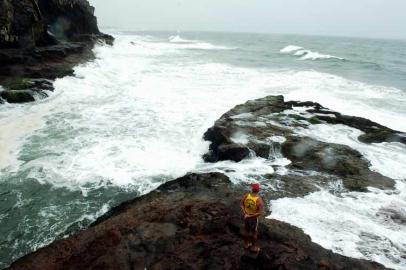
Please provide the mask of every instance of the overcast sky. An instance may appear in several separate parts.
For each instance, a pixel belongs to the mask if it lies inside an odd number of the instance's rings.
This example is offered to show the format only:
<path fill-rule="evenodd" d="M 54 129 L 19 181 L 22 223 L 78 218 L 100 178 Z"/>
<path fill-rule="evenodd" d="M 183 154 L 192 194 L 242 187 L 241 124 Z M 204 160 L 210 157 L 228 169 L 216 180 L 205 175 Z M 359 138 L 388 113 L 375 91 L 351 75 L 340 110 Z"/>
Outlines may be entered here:
<path fill-rule="evenodd" d="M 354 36 L 361 37 L 406 39 L 406 0 L 90 0 L 91 4 L 96 7 L 96 14 L 101 26 L 111 26 L 137 30 L 167 30 L 182 31 L 191 30 L 214 31 L 251 32 L 282 33 L 294 33 L 316 35 Z"/>

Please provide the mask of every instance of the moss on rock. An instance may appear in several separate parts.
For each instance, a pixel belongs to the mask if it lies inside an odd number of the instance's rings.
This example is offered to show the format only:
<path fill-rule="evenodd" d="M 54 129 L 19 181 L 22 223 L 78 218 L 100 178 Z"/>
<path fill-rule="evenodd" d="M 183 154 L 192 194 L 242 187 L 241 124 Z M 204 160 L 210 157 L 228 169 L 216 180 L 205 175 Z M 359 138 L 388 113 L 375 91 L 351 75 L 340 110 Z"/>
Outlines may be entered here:
<path fill-rule="evenodd" d="M 1 92 L 0 93 L 0 97 L 10 103 L 24 103 L 31 102 L 35 101 L 35 99 L 32 91 L 28 90 L 9 90 Z"/>
<path fill-rule="evenodd" d="M 308 119 L 309 124 L 310 123 L 313 124 L 321 124 L 323 123 L 320 119 L 315 116 L 314 116 Z"/>
<path fill-rule="evenodd" d="M 31 88 L 34 84 L 31 80 L 24 78 L 17 78 L 19 79 L 14 79 L 9 81 L 4 84 L 4 87 L 9 90 L 26 90 Z"/>

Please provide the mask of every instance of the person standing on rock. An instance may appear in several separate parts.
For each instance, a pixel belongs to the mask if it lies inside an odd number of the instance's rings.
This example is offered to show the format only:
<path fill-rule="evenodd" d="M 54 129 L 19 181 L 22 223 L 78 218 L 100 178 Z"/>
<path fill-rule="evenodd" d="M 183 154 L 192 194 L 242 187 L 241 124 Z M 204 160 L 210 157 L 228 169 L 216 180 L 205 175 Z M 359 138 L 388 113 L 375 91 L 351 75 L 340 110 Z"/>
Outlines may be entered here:
<path fill-rule="evenodd" d="M 261 216 L 264 206 L 263 200 L 261 198 L 258 194 L 260 189 L 260 184 L 252 184 L 252 192 L 245 195 L 241 200 L 240 204 L 242 211 L 244 215 L 244 225 L 245 229 L 244 242 L 244 248 L 246 249 L 250 248 L 254 252 L 259 252 L 260 248 L 256 245 L 257 239 L 257 232 L 259 216 Z"/>

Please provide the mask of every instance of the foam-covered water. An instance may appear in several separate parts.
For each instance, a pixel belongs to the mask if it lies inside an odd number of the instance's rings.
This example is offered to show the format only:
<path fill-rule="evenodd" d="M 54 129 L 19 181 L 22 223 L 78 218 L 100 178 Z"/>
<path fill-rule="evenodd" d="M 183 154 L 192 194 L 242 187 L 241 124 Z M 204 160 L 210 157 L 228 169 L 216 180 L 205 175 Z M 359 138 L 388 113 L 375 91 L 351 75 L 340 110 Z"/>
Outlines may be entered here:
<path fill-rule="evenodd" d="M 372 59 L 376 52 L 365 48 L 380 49 L 366 40 L 332 40 L 300 37 L 195 33 L 175 35 L 168 33 L 143 33 L 115 32 L 116 40 L 114 47 L 100 45 L 95 48 L 96 60 L 75 68 L 75 76 L 56 80 L 56 89 L 50 98 L 27 105 L 0 105 L 0 266 L 5 266 L 13 259 L 87 225 L 110 207 L 130 198 L 150 191 L 162 183 L 191 171 L 225 171 L 235 183 L 255 181 L 255 176 L 273 173 L 277 164 L 278 173 L 286 173 L 284 167 L 290 162 L 279 156 L 270 160 L 253 157 L 239 163 L 225 162 L 214 164 L 204 164 L 200 156 L 208 150 L 208 143 L 202 140 L 202 135 L 224 112 L 247 100 L 273 94 L 283 94 L 288 99 L 316 101 L 331 109 L 352 115 L 365 117 L 398 130 L 406 131 L 405 88 L 404 71 L 395 62 L 393 54 L 402 54 L 395 44 L 389 43 L 387 60 Z M 374 190 L 370 193 L 348 193 L 329 190 L 321 190 L 302 199 L 282 199 L 275 202 L 274 216 L 303 228 L 319 243 L 345 255 L 373 259 L 400 270 L 405 265 L 401 255 L 404 250 L 405 240 L 398 230 L 405 230 L 404 217 L 405 185 L 406 169 L 403 163 L 406 153 L 404 146 L 396 144 L 362 144 L 355 140 L 360 131 L 339 126 L 317 126 L 301 133 L 323 140 L 347 144 L 363 153 L 371 162 L 373 169 L 398 180 L 396 190 L 389 192 Z M 324 55 L 338 55 L 347 61 L 329 61 L 328 57 L 317 57 L 318 61 L 298 61 L 293 55 L 305 47 Z M 351 42 L 361 48 L 357 55 L 344 49 Z M 372 66 L 386 67 L 376 77 Z M 246 139 L 243 134 L 236 134 L 233 140 L 240 141 Z M 286 43 L 301 45 L 286 47 Z M 340 220 L 348 220 L 344 227 Z M 334 44 L 334 48 L 325 45 Z"/>
<path fill-rule="evenodd" d="M 172 47 L 172 48 L 181 49 L 188 49 L 215 50 L 231 50 L 236 48 L 227 47 L 223 46 L 214 45 L 210 43 L 204 42 L 197 40 L 190 40 L 181 38 L 179 35 L 175 35 L 177 36 L 170 36 L 168 39 L 169 42 L 176 45 L 176 47 Z M 162 48 L 163 44 L 162 43 L 158 46 Z M 167 48 L 171 47 L 172 46 L 168 46 Z"/>
<path fill-rule="evenodd" d="M 371 163 L 371 169 L 389 177 L 398 180 L 395 190 L 386 191 L 370 188 L 370 193 L 352 192 L 346 192 L 337 194 L 337 190 L 322 190 L 302 198 L 296 199 L 282 198 L 273 203 L 274 217 L 296 225 L 302 228 L 318 243 L 337 252 L 350 256 L 374 260 L 396 269 L 402 269 L 406 267 L 406 260 L 404 256 L 406 252 L 406 207 L 406 165 L 404 161 L 406 157 L 406 147 L 398 143 L 384 143 L 368 145 L 360 142 L 356 139 L 363 132 L 343 125 L 315 125 L 308 129 L 300 130 L 303 135 L 310 136 L 322 141 L 347 145 L 361 152 Z"/>
<path fill-rule="evenodd" d="M 310 50 L 307 50 L 299 46 L 293 45 L 288 45 L 280 50 L 281 53 L 290 54 L 300 57 L 301 60 L 318 60 L 327 59 L 346 60 L 343 58 L 327 54 L 323 54 L 318 52 L 314 52 Z"/>
<path fill-rule="evenodd" d="M 196 41 L 191 40 L 187 40 L 182 38 L 178 35 L 174 36 L 170 36 L 168 40 L 172 43 L 192 43 Z"/>

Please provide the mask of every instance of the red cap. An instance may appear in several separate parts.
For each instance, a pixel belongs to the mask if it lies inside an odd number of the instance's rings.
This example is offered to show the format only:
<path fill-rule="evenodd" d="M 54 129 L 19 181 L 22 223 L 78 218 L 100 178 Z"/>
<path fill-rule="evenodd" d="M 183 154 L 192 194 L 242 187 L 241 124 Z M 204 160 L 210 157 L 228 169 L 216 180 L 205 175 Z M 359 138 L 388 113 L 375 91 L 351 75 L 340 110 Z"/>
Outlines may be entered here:
<path fill-rule="evenodd" d="M 260 186 L 257 182 L 256 184 L 252 184 L 252 191 L 256 193 L 259 192 L 260 188 Z"/>

